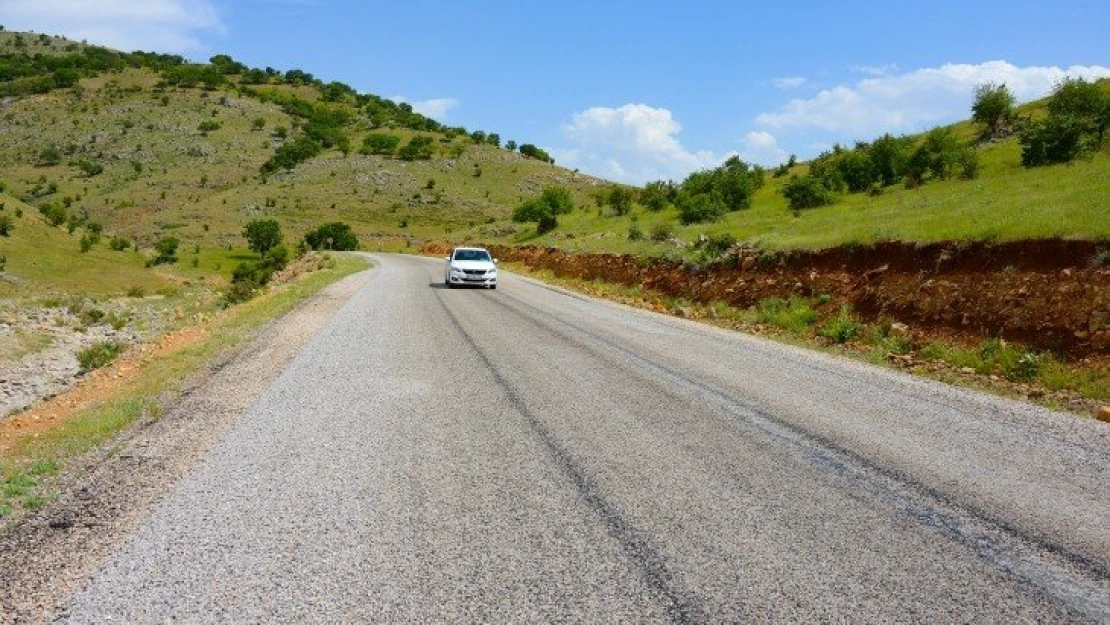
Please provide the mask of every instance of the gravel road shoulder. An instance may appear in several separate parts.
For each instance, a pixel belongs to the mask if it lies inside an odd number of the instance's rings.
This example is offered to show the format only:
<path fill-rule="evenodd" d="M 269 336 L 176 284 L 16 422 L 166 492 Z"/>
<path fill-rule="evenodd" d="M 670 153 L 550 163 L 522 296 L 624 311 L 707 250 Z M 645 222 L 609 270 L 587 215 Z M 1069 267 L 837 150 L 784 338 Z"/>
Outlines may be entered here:
<path fill-rule="evenodd" d="M 366 270 L 331 285 L 261 332 L 246 348 L 211 365 L 205 376 L 183 392 L 181 400 L 155 421 L 144 423 L 118 441 L 107 454 L 88 458 L 65 487 L 58 499 L 0 536 L 0 623 L 50 622 L 62 607 L 72 590 L 100 563 L 146 514 L 149 507 L 193 465 L 282 370 L 326 320 L 363 286 L 372 272 Z"/>

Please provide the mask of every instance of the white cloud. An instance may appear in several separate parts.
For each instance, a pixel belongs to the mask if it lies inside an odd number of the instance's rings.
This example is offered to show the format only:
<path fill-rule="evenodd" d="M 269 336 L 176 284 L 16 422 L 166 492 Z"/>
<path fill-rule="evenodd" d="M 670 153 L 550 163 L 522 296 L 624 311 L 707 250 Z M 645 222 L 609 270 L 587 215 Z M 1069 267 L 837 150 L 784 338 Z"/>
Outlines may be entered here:
<path fill-rule="evenodd" d="M 1110 76 L 1110 68 L 1100 66 L 1044 67 L 1018 67 L 1004 61 L 991 61 L 979 64 L 947 64 L 937 68 L 926 68 L 896 75 L 881 74 L 888 68 L 870 68 L 875 77 L 864 79 L 852 85 L 842 85 L 827 89 L 808 99 L 794 99 L 776 111 L 761 114 L 755 119 L 759 124 L 776 129 L 817 128 L 836 133 L 854 133 L 850 138 L 869 139 L 885 132 L 911 132 L 923 130 L 932 125 L 952 122 L 969 116 L 975 86 L 986 82 L 1005 83 L 1021 102 L 1045 96 L 1064 77 L 1083 77 L 1088 79 Z"/>
<path fill-rule="evenodd" d="M 889 64 L 877 66 L 861 65 L 853 66 L 852 70 L 856 72 L 876 77 L 884 77 L 892 75 L 900 68 L 895 64 Z"/>
<path fill-rule="evenodd" d="M 781 89 L 790 89 L 799 87 L 806 83 L 806 78 L 802 77 L 783 77 L 781 78 L 776 78 L 771 80 L 772 85 L 776 88 Z"/>
<path fill-rule="evenodd" d="M 692 152 L 685 149 L 676 138 L 682 127 L 669 110 L 641 104 L 626 104 L 618 108 L 594 107 L 574 114 L 571 121 L 563 126 L 564 134 L 578 146 L 565 150 L 554 150 L 552 154 L 560 164 L 570 167 L 577 167 L 603 177 L 634 183 L 641 183 L 655 179 L 681 179 L 694 170 L 717 165 L 722 158 L 707 151 Z"/>
<path fill-rule="evenodd" d="M 789 154 L 779 146 L 776 137 L 767 132 L 761 131 L 751 131 L 744 136 L 739 154 L 742 160 L 768 167 L 780 164 L 787 161 Z"/>
<path fill-rule="evenodd" d="M 394 96 L 388 99 L 398 103 L 406 103 L 410 104 L 415 112 L 441 122 L 445 121 L 449 111 L 458 107 L 460 103 L 456 98 L 437 98 L 420 101 L 413 101 L 409 100 L 403 96 Z"/>
<path fill-rule="evenodd" d="M 151 51 L 185 53 L 202 51 L 207 48 L 198 37 L 205 33 L 223 33 L 224 27 L 212 0 L 145 0 L 138 2 L 131 0 L 4 0 L 0 5 L 0 21 L 8 30 L 31 30 L 36 32 L 63 35 L 71 39 L 83 40 L 127 51 L 140 49 Z"/>

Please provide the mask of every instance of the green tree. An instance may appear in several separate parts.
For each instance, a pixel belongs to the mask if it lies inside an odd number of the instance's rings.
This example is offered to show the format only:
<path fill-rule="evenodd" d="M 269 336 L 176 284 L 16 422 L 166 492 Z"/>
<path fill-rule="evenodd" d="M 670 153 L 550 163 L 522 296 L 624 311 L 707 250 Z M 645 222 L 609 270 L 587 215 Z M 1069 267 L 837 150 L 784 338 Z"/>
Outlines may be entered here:
<path fill-rule="evenodd" d="M 510 151 L 516 151 L 517 149 L 517 144 L 515 140 L 510 140 L 505 144 L 505 148 Z"/>
<path fill-rule="evenodd" d="M 358 238 L 347 223 L 333 222 L 322 225 L 306 234 L 304 240 L 307 246 L 314 250 L 357 250 L 359 243 Z"/>
<path fill-rule="evenodd" d="M 1049 115 L 1055 117 L 1073 117 L 1083 128 L 1083 132 L 1093 136 L 1093 148 L 1101 145 L 1107 128 L 1110 124 L 1110 95 L 1095 82 L 1088 82 L 1080 77 L 1074 79 L 1066 79 L 1057 85 L 1047 105 Z"/>
<path fill-rule="evenodd" d="M 433 139 L 427 136 L 414 136 L 406 145 L 401 148 L 398 154 L 400 158 L 407 161 L 422 160 L 428 160 L 433 157 L 435 150 Z"/>
<path fill-rule="evenodd" d="M 164 237 L 155 243 L 155 249 L 156 255 L 149 261 L 151 265 L 169 264 L 173 264 L 177 262 L 178 258 L 176 254 L 180 242 L 177 238 L 171 237 Z"/>
<path fill-rule="evenodd" d="M 664 181 L 660 180 L 647 183 L 640 193 L 639 202 L 650 211 L 656 212 L 661 210 L 674 201 L 677 191 L 675 184 L 670 181 Z"/>
<path fill-rule="evenodd" d="M 45 148 L 39 152 L 36 164 L 40 166 L 54 166 L 60 163 L 62 158 L 61 152 L 54 146 Z"/>
<path fill-rule="evenodd" d="M 1031 122 L 1024 128 L 1019 137 L 1022 153 L 1022 163 L 1025 168 L 1067 163 L 1079 157 L 1087 148 L 1084 141 L 1085 127 L 1081 121 L 1071 116 L 1050 115 L 1046 119 Z"/>
<path fill-rule="evenodd" d="M 271 159 L 264 163 L 261 169 L 263 173 L 273 173 L 280 169 L 292 170 L 297 165 L 319 154 L 324 150 L 321 144 L 307 137 L 302 137 L 282 145 Z"/>
<path fill-rule="evenodd" d="M 362 149 L 359 151 L 364 154 L 387 155 L 393 155 L 401 141 L 401 137 L 393 134 L 383 133 L 370 133 L 364 139 Z"/>
<path fill-rule="evenodd" d="M 15 222 L 12 216 L 7 214 L 0 214 L 0 236 L 9 237 L 14 229 L 15 227 Z"/>
<path fill-rule="evenodd" d="M 628 214 L 631 210 L 633 201 L 636 196 L 634 191 L 626 187 L 619 185 L 611 185 L 604 196 L 608 204 L 619 217 Z"/>
<path fill-rule="evenodd" d="M 888 133 L 871 143 L 868 153 L 883 186 L 890 186 L 899 181 L 905 173 L 906 166 L 911 150 L 912 139 L 905 137 L 895 137 Z"/>
<path fill-rule="evenodd" d="M 974 100 L 972 107 L 972 120 L 986 125 L 987 136 L 992 139 L 999 136 L 1003 124 L 1011 118 L 1016 100 L 1011 90 L 1003 83 L 987 83 L 976 86 Z"/>
<path fill-rule="evenodd" d="M 549 163 L 554 163 L 554 159 L 545 151 L 532 144 L 522 144 L 519 148 L 520 153 L 527 157 Z"/>
<path fill-rule="evenodd" d="M 967 172 L 978 172 L 978 158 L 973 149 L 961 141 L 951 127 L 937 127 L 927 133 L 923 142 L 911 157 L 908 167 L 920 183 L 924 178 L 923 165 L 933 178 L 944 180 L 958 174 L 965 178 L 974 177 L 967 175 Z"/>
<path fill-rule="evenodd" d="M 825 186 L 821 180 L 811 175 L 798 176 L 794 174 L 783 187 L 781 192 L 786 199 L 790 208 L 796 214 L 803 210 L 831 204 L 835 202 L 836 196 L 834 192 Z"/>
<path fill-rule="evenodd" d="M 263 130 L 266 124 L 265 118 L 261 117 L 257 117 L 252 120 L 251 127 L 251 131 L 259 131 Z"/>
<path fill-rule="evenodd" d="M 250 249 L 262 255 L 280 244 L 283 238 L 279 222 L 273 219 L 261 219 L 248 222 L 244 228 L 243 235 L 247 240 Z"/>
<path fill-rule="evenodd" d="M 693 194 L 685 190 L 679 192 L 675 203 L 678 209 L 680 221 L 684 224 L 700 223 L 716 220 L 728 212 L 729 208 L 719 192 L 713 191 Z"/>

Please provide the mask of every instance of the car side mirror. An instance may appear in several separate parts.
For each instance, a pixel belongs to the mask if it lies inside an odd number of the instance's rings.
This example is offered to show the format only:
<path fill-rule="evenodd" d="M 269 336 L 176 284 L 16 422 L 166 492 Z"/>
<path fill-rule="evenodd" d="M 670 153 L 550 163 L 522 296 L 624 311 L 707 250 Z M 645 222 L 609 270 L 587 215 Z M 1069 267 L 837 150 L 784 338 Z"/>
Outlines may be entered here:
<path fill-rule="evenodd" d="M 499 260 L 495 258 L 494 260 L 493 258 L 493 263 L 496 264 L 498 264 Z"/>
<path fill-rule="evenodd" d="M 451 257 L 449 256 L 444 256 L 445 260 L 450 261 L 451 259 Z"/>

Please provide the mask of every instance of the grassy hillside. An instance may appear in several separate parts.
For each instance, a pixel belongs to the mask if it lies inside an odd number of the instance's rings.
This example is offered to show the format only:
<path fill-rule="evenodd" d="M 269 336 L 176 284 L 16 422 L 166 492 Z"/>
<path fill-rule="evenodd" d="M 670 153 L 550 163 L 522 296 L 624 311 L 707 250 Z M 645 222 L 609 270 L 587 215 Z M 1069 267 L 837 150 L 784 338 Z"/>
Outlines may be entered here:
<path fill-rule="evenodd" d="M 162 236 L 177 236 L 185 246 L 242 247 L 241 229 L 247 221 L 263 217 L 278 218 L 291 240 L 323 222 L 338 220 L 349 222 L 368 247 L 414 239 L 449 236 L 490 222 L 504 222 L 513 204 L 551 184 L 567 185 L 584 203 L 587 192 L 600 182 L 489 144 L 475 144 L 468 135 L 390 127 L 377 128 L 352 98 L 323 104 L 320 86 L 283 84 L 243 85 L 234 75 L 219 89 L 168 86 L 157 70 L 129 67 L 80 80 L 78 87 L 0 100 L 0 183 L 9 196 L 21 198 L 35 207 L 65 201 L 67 210 L 103 224 L 109 232 L 133 238 L 146 247 Z M 347 112 L 351 121 L 341 129 L 352 149 L 348 154 L 332 148 L 292 169 L 265 176 L 259 170 L 278 148 L 301 134 L 306 121 L 253 94 L 260 92 L 272 97 L 292 96 L 314 105 Z M 395 157 L 361 155 L 357 151 L 369 132 L 392 132 L 405 142 L 417 135 L 431 136 L 437 153 L 431 160 L 403 161 Z M 35 54 L 48 43 L 55 52 L 78 44 L 26 35 L 27 54 Z M 0 33 L 0 53 L 14 53 L 13 33 Z M 56 165 L 43 162 L 42 154 L 52 148 L 61 154 Z M 97 163 L 104 172 L 92 175 L 78 167 L 83 162 Z M 502 224 L 512 231 L 522 227 Z"/>
<path fill-rule="evenodd" d="M 589 251 L 635 252 L 656 255 L 681 252 L 672 241 L 654 242 L 647 237 L 639 241 L 628 241 L 628 233 L 634 219 L 646 236 L 659 226 L 670 227 L 676 240 L 689 243 L 701 235 L 731 234 L 738 240 L 769 249 L 823 248 L 846 244 L 862 244 L 893 240 L 929 241 L 952 240 L 1013 240 L 1050 237 L 1110 239 L 1110 155 L 1104 154 L 1068 165 L 1026 169 L 1020 165 L 1020 149 L 1012 139 L 981 150 L 982 172 L 977 180 L 936 181 L 915 189 L 892 186 L 876 198 L 863 193 L 846 195 L 835 205 L 805 211 L 795 217 L 779 190 L 786 179 L 771 180 L 757 192 L 751 209 L 730 213 L 718 222 L 680 226 L 675 208 L 653 213 L 637 206 L 628 217 L 600 216 L 593 204 L 560 219 L 560 229 L 530 242 Z"/>
<path fill-rule="evenodd" d="M 246 68 L 220 77 L 219 84 L 190 86 L 171 77 L 184 65 L 174 57 L 125 57 L 109 70 L 88 72 L 72 87 L 0 99 L 0 184 L 9 197 L 23 199 L 32 215 L 43 205 L 64 203 L 68 212 L 105 225 L 106 231 L 135 240 L 145 249 L 165 235 L 181 239 L 183 248 L 201 247 L 200 257 L 243 247 L 242 226 L 263 216 L 279 219 L 290 241 L 323 222 L 342 221 L 351 224 L 367 249 L 396 248 L 429 239 L 507 243 L 529 242 L 583 250 L 686 256 L 699 236 L 724 234 L 769 249 L 810 248 L 888 240 L 1011 239 L 1053 237 L 1110 238 L 1110 156 L 1105 151 L 1069 165 L 1023 169 L 1015 137 L 978 147 L 981 169 L 977 180 L 933 180 L 917 189 L 887 186 L 881 195 L 847 194 L 834 205 L 792 214 L 780 191 L 787 178 L 767 177 L 749 209 L 729 213 L 719 221 L 682 226 L 673 207 L 654 213 L 635 205 L 630 215 L 614 216 L 595 205 L 590 195 L 608 183 L 486 143 L 475 143 L 464 128 L 447 128 L 411 113 L 382 118 L 378 98 L 278 73 L 250 80 Z M 261 168 L 279 149 L 308 134 L 313 120 L 284 103 L 292 101 L 309 110 L 340 112 L 345 119 L 337 131 L 348 147 L 334 145 L 290 169 L 264 176 Z M 512 224 L 510 214 L 519 203 L 555 183 L 570 188 L 577 207 L 553 232 L 537 237 L 533 224 Z M 435 151 L 432 159 L 410 161 L 358 153 L 366 135 L 383 132 L 397 134 L 403 144 L 416 136 L 430 137 Z M 0 55 L 71 55 L 87 47 L 58 38 L 22 34 L 23 48 L 16 47 L 17 33 L 0 33 Z M 971 123 L 956 124 L 957 135 L 970 140 L 978 130 Z M 1022 115 L 1043 115 L 1043 102 L 1023 106 Z M 645 234 L 641 240 L 628 240 L 633 227 Z M 81 167 L 91 163 L 104 169 L 100 174 Z M 42 158 L 54 149 L 59 159 Z M 805 173 L 805 163 L 790 173 Z"/>

